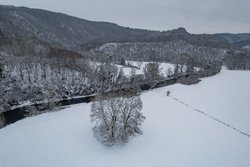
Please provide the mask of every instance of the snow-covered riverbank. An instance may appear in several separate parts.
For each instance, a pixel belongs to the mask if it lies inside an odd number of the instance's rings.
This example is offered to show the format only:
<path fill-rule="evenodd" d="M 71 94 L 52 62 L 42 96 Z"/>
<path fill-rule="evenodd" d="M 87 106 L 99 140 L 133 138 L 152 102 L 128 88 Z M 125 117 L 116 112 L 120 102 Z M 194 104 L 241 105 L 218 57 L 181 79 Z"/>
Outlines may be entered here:
<path fill-rule="evenodd" d="M 250 133 L 250 106 L 249 102 L 250 96 L 250 71 L 230 71 L 223 69 L 221 73 L 215 76 L 203 79 L 200 83 L 196 85 L 186 86 L 178 84 L 144 93 L 141 97 L 143 102 L 143 113 L 147 117 L 142 127 L 144 134 L 135 138 L 125 146 L 108 148 L 99 144 L 93 136 L 91 129 L 92 127 L 89 116 L 90 112 L 90 104 L 83 104 L 73 105 L 59 112 L 49 113 L 44 114 L 34 117 L 25 119 L 0 130 L 0 166 L 7 167 L 23 166 L 24 167 L 39 167 L 50 166 L 54 167 L 83 166 L 95 167 L 100 166 L 113 166 L 126 167 L 137 166 L 154 167 L 152 166 L 163 167 L 170 166 L 201 167 L 231 167 L 240 166 L 245 167 L 250 166 L 250 138 L 239 133 L 221 124 L 166 96 L 166 91 L 171 90 L 170 95 L 223 121 L 246 132 Z"/>

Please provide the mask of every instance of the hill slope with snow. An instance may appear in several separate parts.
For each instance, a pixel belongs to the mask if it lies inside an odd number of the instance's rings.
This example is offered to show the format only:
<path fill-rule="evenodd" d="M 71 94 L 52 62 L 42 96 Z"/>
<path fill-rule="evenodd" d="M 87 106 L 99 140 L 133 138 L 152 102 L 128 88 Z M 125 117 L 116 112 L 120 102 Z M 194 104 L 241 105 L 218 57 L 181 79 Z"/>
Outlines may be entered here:
<path fill-rule="evenodd" d="M 21 166 L 26 167 L 38 167 L 51 166 L 55 167 L 106 166 L 116 166 L 123 167 L 140 166 L 151 167 L 155 166 L 160 167 L 164 167 L 168 166 L 175 167 L 179 166 L 192 167 L 233 167 L 237 166 L 246 167 L 250 166 L 250 137 L 238 132 L 230 127 L 234 127 L 246 133 L 250 134 L 250 104 L 248 103 L 250 98 L 250 71 L 230 71 L 223 69 L 221 73 L 213 77 L 204 79 L 199 84 L 190 86 L 176 85 L 149 91 L 141 95 L 143 103 L 143 111 L 146 119 L 142 127 L 144 134 L 133 139 L 125 146 L 114 147 L 110 148 L 100 145 L 92 135 L 90 119 L 90 104 L 81 104 L 75 105 L 57 112 L 43 114 L 35 117 L 25 119 L 0 130 L 0 166 L 7 167 Z M 228 126 L 210 118 L 216 118 L 231 125 Z M 167 90 L 171 91 L 170 97 L 165 96 Z M 194 108 L 198 109 L 208 115 L 197 112 Z"/>

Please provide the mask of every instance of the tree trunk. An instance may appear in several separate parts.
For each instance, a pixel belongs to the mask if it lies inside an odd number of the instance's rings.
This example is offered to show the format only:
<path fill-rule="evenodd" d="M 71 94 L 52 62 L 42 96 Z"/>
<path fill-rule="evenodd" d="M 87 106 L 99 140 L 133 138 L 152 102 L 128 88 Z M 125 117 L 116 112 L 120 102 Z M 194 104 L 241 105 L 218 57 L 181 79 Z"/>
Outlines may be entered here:
<path fill-rule="evenodd" d="M 6 121 L 4 116 L 1 112 L 0 115 L 0 128 L 4 127 L 6 123 Z"/>

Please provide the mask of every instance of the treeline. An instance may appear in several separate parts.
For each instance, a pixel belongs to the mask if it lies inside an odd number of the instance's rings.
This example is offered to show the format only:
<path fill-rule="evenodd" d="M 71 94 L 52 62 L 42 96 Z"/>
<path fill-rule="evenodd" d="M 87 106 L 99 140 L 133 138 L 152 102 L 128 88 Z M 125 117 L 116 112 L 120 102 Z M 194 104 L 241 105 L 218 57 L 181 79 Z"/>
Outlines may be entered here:
<path fill-rule="evenodd" d="M 141 35 L 125 37 L 121 37 L 117 38 L 113 37 L 113 39 L 111 38 L 106 38 L 96 39 L 85 44 L 81 46 L 82 50 L 91 50 L 95 48 L 101 47 L 103 45 L 107 43 L 157 43 L 161 42 L 165 43 L 169 42 L 184 41 L 192 45 L 199 47 L 206 47 L 217 48 L 228 49 L 232 47 L 237 47 L 238 46 L 234 46 L 224 39 L 220 37 L 215 35 L 205 34 L 190 34 L 187 32 L 183 33 L 178 33 L 178 28 L 176 33 L 175 30 L 155 33 L 150 35 Z"/>
<path fill-rule="evenodd" d="M 11 109 L 11 107 L 29 103 L 40 103 L 49 102 L 57 101 L 62 99 L 93 94 L 99 92 L 105 92 L 122 89 L 128 87 L 139 88 L 139 83 L 148 83 L 152 85 L 158 82 L 158 81 L 166 79 L 166 77 L 171 77 L 179 75 L 189 70 L 195 70 L 192 68 L 187 68 L 182 65 L 176 65 L 174 70 L 169 69 L 163 75 L 158 63 L 149 63 L 143 68 L 144 74 L 137 75 L 134 68 L 131 68 L 130 75 L 126 76 L 122 68 L 118 68 L 118 66 L 108 61 L 98 62 L 94 62 L 88 59 L 71 56 L 59 57 L 61 56 L 41 57 L 34 57 L 32 60 L 30 56 L 21 56 L 5 61 L 0 67 L 0 73 L 1 77 L 0 80 L 0 111 L 2 112 Z"/>
<path fill-rule="evenodd" d="M 138 61 L 148 61 L 163 62 L 167 62 L 175 64 L 185 64 L 187 63 L 197 67 L 205 67 L 210 65 L 214 62 L 221 61 L 225 58 L 227 49 L 222 49 L 206 47 L 198 47 L 181 40 L 177 41 L 166 42 L 146 43 L 116 43 L 109 43 L 105 44 L 100 47 L 91 51 L 95 55 L 102 55 L 106 57 L 109 57 L 112 61 L 116 62 L 120 62 L 122 58 L 127 60 Z"/>
<path fill-rule="evenodd" d="M 0 39 L 0 57 L 1 61 L 0 66 L 0 112 L 8 110 L 15 106 L 25 105 L 31 103 L 44 103 L 48 102 L 48 106 L 52 102 L 67 98 L 89 95 L 95 93 L 122 89 L 128 87 L 139 88 L 139 84 L 144 83 L 148 83 L 152 86 L 158 82 L 171 77 L 180 76 L 184 73 L 192 74 L 196 72 L 194 67 L 205 66 L 204 63 L 209 66 L 210 63 L 222 57 L 223 50 L 198 50 L 197 52 L 205 54 L 200 60 L 197 54 L 189 56 L 181 53 L 188 51 L 194 51 L 192 47 L 184 42 L 178 43 L 160 44 L 156 44 L 148 48 L 152 50 L 158 45 L 159 51 L 154 54 L 148 50 L 147 45 L 138 44 L 133 47 L 128 45 L 124 52 L 118 52 L 107 49 L 105 53 L 99 52 L 99 54 L 92 53 L 88 54 L 80 54 L 61 49 L 54 48 L 44 43 L 34 39 L 28 40 L 17 39 L 11 40 L 5 38 L 2 42 Z M 173 56 L 171 53 L 175 53 L 170 62 L 176 63 L 175 69 L 169 69 L 163 72 L 160 68 L 159 63 L 149 63 L 143 68 L 144 73 L 140 75 L 136 74 L 136 67 L 130 66 L 131 70 L 130 75 L 125 75 L 122 68 L 118 68 L 117 64 L 125 65 L 126 60 L 139 60 L 143 61 L 152 60 L 155 62 L 166 61 L 168 53 Z M 137 48 L 145 48 L 142 55 L 138 52 Z M 183 50 L 175 50 L 176 46 Z M 166 49 L 160 49 L 163 45 Z M 209 53 L 207 58 L 204 56 Z M 129 55 L 126 54 L 130 51 Z"/>
<path fill-rule="evenodd" d="M 234 69 L 239 70 L 250 70 L 250 50 L 229 50 L 227 53 L 227 55 L 223 61 L 224 63 L 229 69 L 234 70 Z"/>

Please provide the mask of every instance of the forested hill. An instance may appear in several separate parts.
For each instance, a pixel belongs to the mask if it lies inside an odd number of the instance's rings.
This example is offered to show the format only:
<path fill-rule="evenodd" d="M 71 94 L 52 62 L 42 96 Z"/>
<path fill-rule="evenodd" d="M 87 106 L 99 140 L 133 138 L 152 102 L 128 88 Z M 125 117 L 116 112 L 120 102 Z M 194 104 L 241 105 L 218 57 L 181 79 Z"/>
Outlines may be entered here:
<path fill-rule="evenodd" d="M 63 47 L 69 49 L 73 49 L 79 45 L 95 40 L 103 38 L 109 39 L 126 37 L 131 36 L 141 36 L 160 33 L 159 32 L 127 28 L 126 27 L 122 27 L 112 23 L 102 22 L 96 22 L 85 20 L 59 13 L 52 12 L 44 10 L 22 7 L 6 6 L 0 5 L 0 37 L 4 37 L 11 38 L 15 37 L 22 38 L 30 38 L 34 37 L 40 40 Z"/>
<path fill-rule="evenodd" d="M 188 33 L 184 28 L 179 28 L 174 30 L 164 31 L 151 31 L 140 29 L 134 29 L 120 26 L 116 24 L 105 22 L 98 22 L 90 21 L 74 17 L 59 13 L 52 12 L 44 10 L 22 7 L 6 6 L 0 5 L 0 37 L 11 38 L 37 38 L 37 39 L 51 44 L 55 46 L 72 50 L 81 50 L 93 45 L 106 43 L 111 41 L 120 42 L 142 42 L 147 41 L 153 42 L 178 40 L 181 39 L 196 44 L 208 45 L 214 47 L 229 47 L 229 42 L 220 36 L 210 35 L 196 35 Z"/>
<path fill-rule="evenodd" d="M 244 46 L 245 45 L 250 44 L 250 33 L 243 33 L 235 34 L 225 33 L 221 33 L 219 34 L 214 34 L 217 36 L 221 38 L 223 38 L 227 40 L 229 42 L 233 44 L 239 45 L 240 46 Z M 242 44 L 240 45 L 238 44 Z"/>
<path fill-rule="evenodd" d="M 139 29 L 134 29 L 120 26 L 116 24 L 105 22 L 94 22 L 62 14 L 39 9 L 33 9 L 25 7 L 6 6 L 0 5 L 0 51 L 15 55 L 27 55 L 27 52 L 33 52 L 30 46 L 32 41 L 36 41 L 37 47 L 41 45 L 50 48 L 59 48 L 85 54 L 89 51 L 98 50 L 97 54 L 106 55 L 110 55 L 116 59 L 122 56 L 125 57 L 131 56 L 131 48 L 137 51 L 133 55 L 133 60 L 142 60 L 138 57 L 147 57 L 150 53 L 151 59 L 146 59 L 149 61 L 158 60 L 159 62 L 159 54 L 162 58 L 160 60 L 171 62 L 181 55 L 189 55 L 187 57 L 191 57 L 195 55 L 196 62 L 198 58 L 203 61 L 204 57 L 221 57 L 218 61 L 222 61 L 226 65 L 230 64 L 231 69 L 249 69 L 249 55 L 249 51 L 242 50 L 242 47 L 248 49 L 247 34 L 241 34 L 237 41 L 237 45 L 228 39 L 240 35 L 206 34 L 191 34 L 187 32 L 185 28 L 178 28 L 173 30 L 163 31 L 151 31 Z M 117 43 L 120 49 L 112 50 L 106 50 L 105 53 L 99 51 L 103 48 L 111 43 Z M 152 49 L 144 53 L 144 47 L 138 47 L 138 45 L 144 45 Z M 226 54 L 221 55 L 216 53 L 228 53 L 229 50 L 233 50 L 230 55 Z M 171 44 L 171 50 L 165 50 Z M 184 43 L 186 48 L 190 48 L 186 50 L 182 47 Z M 29 54 L 34 57 L 38 53 L 34 54 Z M 164 53 L 169 52 L 169 57 Z M 5 41 L 9 41 L 7 47 Z M 19 48 L 26 48 L 25 50 Z M 96 55 L 92 55 L 94 58 Z M 24 45 L 28 47 L 23 47 Z M 177 54 L 178 56 L 173 56 Z"/>
<path fill-rule="evenodd" d="M 51 108 L 50 102 L 57 101 L 64 99 L 93 94 L 121 88 L 129 84 L 138 85 L 138 82 L 152 83 L 165 78 L 175 77 L 187 72 L 191 75 L 192 84 L 198 80 L 194 75 L 195 69 L 202 70 L 198 77 L 209 76 L 218 73 L 221 65 L 227 66 L 229 69 L 246 70 L 250 70 L 250 52 L 249 48 L 236 45 L 228 40 L 227 36 L 222 36 L 210 34 L 191 34 L 187 32 L 185 28 L 178 28 L 174 30 L 162 31 L 151 31 L 139 29 L 133 29 L 106 22 L 94 22 L 58 13 L 37 9 L 33 9 L 24 7 L 4 6 L 0 6 L 0 113 L 7 111 L 15 107 L 27 104 L 32 104 L 48 102 L 44 109 Z M 168 63 L 176 65 L 174 69 L 169 68 L 160 73 L 160 72 L 148 75 L 148 71 L 160 71 L 154 69 L 161 69 L 158 63 Z M 135 73 L 134 69 L 140 69 L 140 73 Z M 138 67 L 130 64 L 131 63 L 137 63 Z M 145 67 L 139 67 L 142 62 Z M 213 71 L 208 75 L 207 70 Z M 237 42 L 247 43 L 239 40 Z M 149 78 L 153 75 L 153 79 Z"/>

